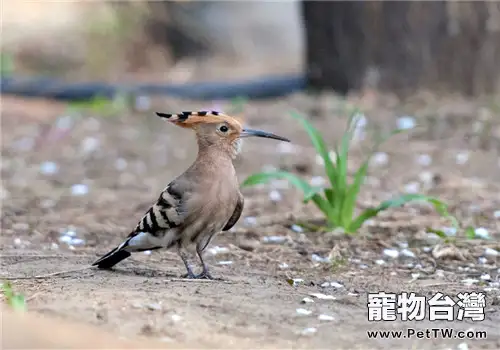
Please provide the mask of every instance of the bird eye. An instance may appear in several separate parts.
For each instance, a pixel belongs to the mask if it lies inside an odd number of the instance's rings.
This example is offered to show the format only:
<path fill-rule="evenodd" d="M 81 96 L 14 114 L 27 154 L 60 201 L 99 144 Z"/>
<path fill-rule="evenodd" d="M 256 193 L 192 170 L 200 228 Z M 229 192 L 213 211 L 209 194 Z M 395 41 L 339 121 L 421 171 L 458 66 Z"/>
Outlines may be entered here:
<path fill-rule="evenodd" d="M 225 125 L 223 125 L 219 127 L 219 130 L 224 133 L 228 131 L 228 127 Z"/>

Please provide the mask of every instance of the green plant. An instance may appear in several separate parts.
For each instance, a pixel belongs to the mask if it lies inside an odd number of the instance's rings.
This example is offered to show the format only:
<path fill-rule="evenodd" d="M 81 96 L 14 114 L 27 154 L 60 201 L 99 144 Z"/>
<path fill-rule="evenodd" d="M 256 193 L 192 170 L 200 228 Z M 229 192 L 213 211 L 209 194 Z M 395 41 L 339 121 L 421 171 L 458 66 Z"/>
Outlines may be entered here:
<path fill-rule="evenodd" d="M 341 139 L 340 144 L 335 145 L 335 162 L 331 159 L 323 138 L 317 129 L 304 117 L 296 113 L 292 113 L 292 117 L 299 121 L 308 134 L 316 151 L 323 159 L 325 171 L 331 186 L 323 189 L 311 185 L 303 179 L 292 173 L 283 171 L 265 172 L 253 174 L 244 180 L 242 187 L 265 183 L 273 179 L 281 178 L 287 180 L 304 194 L 303 200 L 305 204 L 311 200 L 324 215 L 329 229 L 341 228 L 348 234 L 354 233 L 369 219 L 375 217 L 378 213 L 391 208 L 400 207 L 411 201 L 424 201 L 433 205 L 437 212 L 453 221 L 453 225 L 457 225 L 456 220 L 448 213 L 446 204 L 435 198 L 419 194 L 404 194 L 383 202 L 376 207 L 366 209 L 355 217 L 356 204 L 360 189 L 366 177 L 371 157 L 377 150 L 379 146 L 389 138 L 404 130 L 395 130 L 385 137 L 378 137 L 365 160 L 357 170 L 351 183 L 348 180 L 348 155 L 351 142 L 358 125 L 360 113 L 356 111 L 348 119 L 347 127 Z"/>
<path fill-rule="evenodd" d="M 16 293 L 13 291 L 12 286 L 10 282 L 5 282 L 1 284 L 1 288 L 5 297 L 7 304 L 12 308 L 17 311 L 25 311 L 26 309 L 26 301 L 24 295 Z"/>

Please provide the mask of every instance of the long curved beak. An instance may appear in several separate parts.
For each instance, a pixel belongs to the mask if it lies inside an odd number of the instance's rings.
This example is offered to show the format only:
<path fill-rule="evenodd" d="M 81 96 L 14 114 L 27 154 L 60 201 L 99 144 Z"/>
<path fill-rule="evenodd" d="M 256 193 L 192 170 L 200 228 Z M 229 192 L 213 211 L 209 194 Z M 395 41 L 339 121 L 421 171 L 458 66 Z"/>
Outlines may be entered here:
<path fill-rule="evenodd" d="M 243 129 L 243 130 L 240 134 L 240 138 L 249 137 L 253 136 L 258 137 L 269 138 L 287 142 L 290 142 L 290 140 L 286 138 L 270 133 L 264 131 L 252 129 Z"/>

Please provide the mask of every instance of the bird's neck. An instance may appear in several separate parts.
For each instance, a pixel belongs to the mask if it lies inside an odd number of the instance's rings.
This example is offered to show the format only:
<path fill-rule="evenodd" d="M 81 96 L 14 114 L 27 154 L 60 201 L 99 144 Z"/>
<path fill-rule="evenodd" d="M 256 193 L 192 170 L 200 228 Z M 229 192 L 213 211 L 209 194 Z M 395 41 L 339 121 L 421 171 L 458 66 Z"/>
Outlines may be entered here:
<path fill-rule="evenodd" d="M 198 157 L 212 158 L 216 158 L 218 160 L 228 160 L 232 162 L 237 156 L 240 152 L 241 148 L 241 141 L 242 140 L 238 139 L 229 144 L 223 143 L 209 143 L 204 140 L 198 139 Z"/>

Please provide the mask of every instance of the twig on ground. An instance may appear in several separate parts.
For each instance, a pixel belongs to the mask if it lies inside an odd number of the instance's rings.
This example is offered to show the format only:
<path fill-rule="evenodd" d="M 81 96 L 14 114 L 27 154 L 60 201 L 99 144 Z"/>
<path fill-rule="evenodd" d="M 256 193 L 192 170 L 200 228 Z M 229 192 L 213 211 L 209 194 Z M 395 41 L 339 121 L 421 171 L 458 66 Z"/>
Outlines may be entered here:
<path fill-rule="evenodd" d="M 80 268 L 76 269 L 66 270 L 55 272 L 47 274 L 35 276 L 20 276 L 14 277 L 6 276 L 0 277 L 0 279 L 7 280 L 11 280 L 32 279 L 42 279 L 49 278 L 62 274 L 74 272 L 77 272 L 92 268 L 92 266 L 87 266 Z"/>

